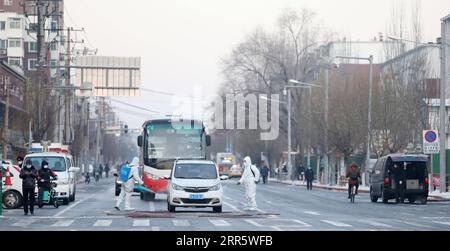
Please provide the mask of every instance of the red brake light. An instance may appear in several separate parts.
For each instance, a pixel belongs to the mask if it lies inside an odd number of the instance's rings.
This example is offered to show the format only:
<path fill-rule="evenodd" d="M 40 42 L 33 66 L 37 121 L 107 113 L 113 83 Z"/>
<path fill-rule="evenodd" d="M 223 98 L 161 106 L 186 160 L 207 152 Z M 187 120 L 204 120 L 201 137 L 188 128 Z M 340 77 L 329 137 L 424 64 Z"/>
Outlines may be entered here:
<path fill-rule="evenodd" d="M 424 182 L 426 186 L 427 185 L 429 184 L 429 179 L 427 178 L 426 177 Z"/>
<path fill-rule="evenodd" d="M 384 180 L 384 184 L 387 185 L 391 184 L 390 183 L 390 181 L 388 177 L 387 176 Z"/>

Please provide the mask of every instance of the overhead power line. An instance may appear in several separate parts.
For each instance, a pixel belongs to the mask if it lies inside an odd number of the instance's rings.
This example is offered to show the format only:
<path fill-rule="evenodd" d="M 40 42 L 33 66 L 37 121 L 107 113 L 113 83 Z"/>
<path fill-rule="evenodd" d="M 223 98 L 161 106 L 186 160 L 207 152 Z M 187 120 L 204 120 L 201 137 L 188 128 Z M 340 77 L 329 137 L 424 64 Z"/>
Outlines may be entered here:
<path fill-rule="evenodd" d="M 131 107 L 142 110 L 158 114 L 162 113 L 160 112 L 159 112 L 146 108 L 130 104 L 129 104 L 125 102 L 114 99 L 111 99 L 111 101 L 125 105 Z"/>

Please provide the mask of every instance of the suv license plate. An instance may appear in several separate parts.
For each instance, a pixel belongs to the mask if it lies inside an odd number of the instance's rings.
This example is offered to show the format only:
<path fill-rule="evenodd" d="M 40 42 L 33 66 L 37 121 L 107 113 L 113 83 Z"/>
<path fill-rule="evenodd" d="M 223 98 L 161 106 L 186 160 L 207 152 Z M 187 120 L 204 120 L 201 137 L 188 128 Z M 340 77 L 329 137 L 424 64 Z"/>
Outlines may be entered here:
<path fill-rule="evenodd" d="M 203 194 L 190 194 L 190 199 L 197 200 L 203 199 Z"/>

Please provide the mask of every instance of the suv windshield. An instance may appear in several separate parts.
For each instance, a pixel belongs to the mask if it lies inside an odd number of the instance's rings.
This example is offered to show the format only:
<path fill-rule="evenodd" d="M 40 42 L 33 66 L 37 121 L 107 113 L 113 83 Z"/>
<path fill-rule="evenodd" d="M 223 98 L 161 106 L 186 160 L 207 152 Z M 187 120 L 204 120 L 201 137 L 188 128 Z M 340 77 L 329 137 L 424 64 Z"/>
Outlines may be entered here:
<path fill-rule="evenodd" d="M 41 167 L 41 165 L 44 160 L 48 162 L 49 164 L 49 168 L 54 171 L 57 172 L 62 172 L 66 171 L 66 166 L 65 161 L 63 157 L 31 157 L 29 158 L 32 162 L 32 164 L 38 171 Z M 26 160 L 23 162 L 26 163 Z"/>
<path fill-rule="evenodd" d="M 216 179 L 217 177 L 217 171 L 215 165 L 211 164 L 177 164 L 175 168 L 174 176 L 175 178 L 184 179 Z"/>

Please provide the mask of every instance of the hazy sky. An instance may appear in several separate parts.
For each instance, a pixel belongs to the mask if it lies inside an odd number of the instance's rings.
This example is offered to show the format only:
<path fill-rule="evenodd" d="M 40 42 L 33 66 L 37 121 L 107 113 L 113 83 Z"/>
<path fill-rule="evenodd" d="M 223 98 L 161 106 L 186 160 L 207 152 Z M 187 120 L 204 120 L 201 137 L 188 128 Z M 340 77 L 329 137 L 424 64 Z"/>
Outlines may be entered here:
<path fill-rule="evenodd" d="M 99 49 L 99 55 L 112 56 L 140 56 L 142 60 L 142 87 L 159 91 L 187 95 L 193 95 L 192 87 L 197 86 L 202 87 L 205 93 L 213 93 L 221 80 L 219 63 L 244 36 L 258 26 L 270 29 L 275 23 L 282 10 L 288 7 L 298 9 L 305 7 L 315 11 L 322 23 L 338 34 L 354 40 L 369 40 L 381 32 L 385 32 L 393 4 L 395 0 L 126 0 L 66 0 L 66 25 L 85 28 L 88 39 L 87 45 Z M 450 14 L 450 0 L 428 0 L 421 3 L 421 9 L 424 33 L 424 41 L 433 41 L 440 36 L 440 18 Z M 172 112 L 172 97 L 142 91 L 142 98 L 116 98 L 132 104 L 163 112 Z M 131 127 L 139 127 L 146 118 L 130 112 L 120 111 L 121 119 L 128 122 Z M 113 102 L 113 104 L 138 113 L 147 113 L 134 108 L 125 106 Z M 406 13 L 410 10 L 412 1 L 404 0 Z M 79 39 L 84 36 L 80 32 Z"/>

